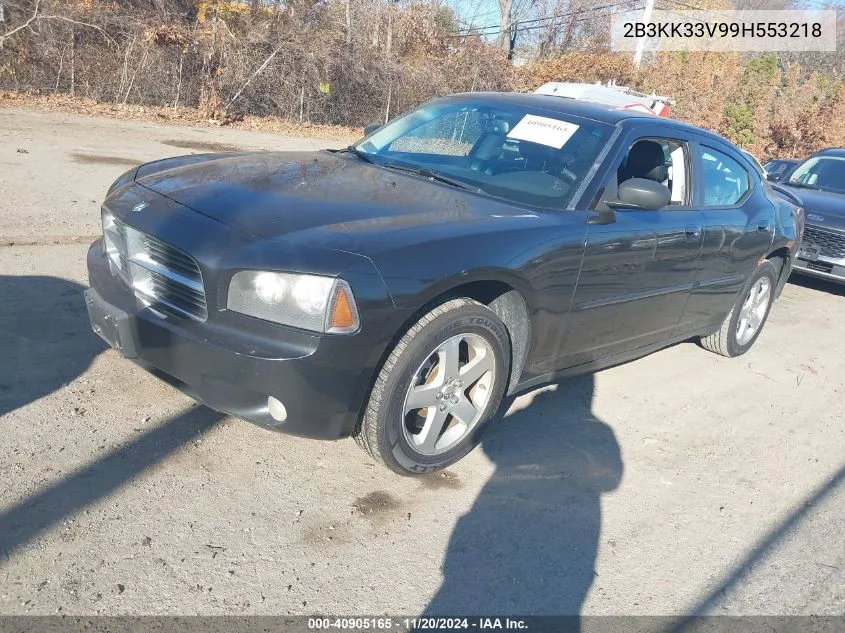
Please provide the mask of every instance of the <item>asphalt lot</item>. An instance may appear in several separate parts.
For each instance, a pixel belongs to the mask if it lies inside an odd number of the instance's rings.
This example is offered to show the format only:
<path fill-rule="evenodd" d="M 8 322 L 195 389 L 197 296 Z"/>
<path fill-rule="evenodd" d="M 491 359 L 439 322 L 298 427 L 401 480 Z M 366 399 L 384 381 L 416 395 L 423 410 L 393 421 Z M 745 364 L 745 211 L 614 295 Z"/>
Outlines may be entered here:
<path fill-rule="evenodd" d="M 813 281 L 788 285 L 753 352 L 735 361 L 715 356 L 692 344 L 677 345 L 644 359 L 519 397 L 477 450 L 447 472 L 420 479 L 400 478 L 372 463 L 350 440 L 326 443 L 277 435 L 205 409 L 108 350 L 89 330 L 80 291 L 86 286 L 85 251 L 99 231 L 99 202 L 111 181 L 135 162 L 219 147 L 313 149 L 330 143 L 223 129 L 198 129 L 0 109 L 0 601 L 1 614 L 414 614 L 424 612 L 638 614 L 843 614 L 845 610 L 845 289 Z"/>

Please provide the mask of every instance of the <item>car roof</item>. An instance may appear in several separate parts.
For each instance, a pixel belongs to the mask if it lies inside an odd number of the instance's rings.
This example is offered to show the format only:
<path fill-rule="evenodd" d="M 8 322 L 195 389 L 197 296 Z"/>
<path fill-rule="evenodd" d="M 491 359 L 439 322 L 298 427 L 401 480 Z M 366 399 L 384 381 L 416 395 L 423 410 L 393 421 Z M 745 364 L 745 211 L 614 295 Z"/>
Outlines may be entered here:
<path fill-rule="evenodd" d="M 826 156 L 845 157 L 845 148 L 825 148 L 814 153 L 812 156 Z"/>
<path fill-rule="evenodd" d="M 668 126 L 686 130 L 727 144 L 732 147 L 736 147 L 726 139 L 710 131 L 676 120 L 630 109 L 612 107 L 592 102 L 557 96 L 528 93 L 494 92 L 474 92 L 450 95 L 451 98 L 482 98 L 489 102 L 529 107 L 538 107 L 561 114 L 568 114 L 614 125 L 631 120 L 646 120 L 657 121 Z"/>

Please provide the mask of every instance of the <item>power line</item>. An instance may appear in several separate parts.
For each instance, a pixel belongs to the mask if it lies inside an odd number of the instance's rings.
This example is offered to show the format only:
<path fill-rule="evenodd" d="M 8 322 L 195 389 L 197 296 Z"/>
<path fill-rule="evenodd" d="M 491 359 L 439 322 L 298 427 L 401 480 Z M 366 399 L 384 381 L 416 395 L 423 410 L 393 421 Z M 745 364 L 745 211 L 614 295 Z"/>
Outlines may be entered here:
<path fill-rule="evenodd" d="M 596 11 L 607 8 L 613 8 L 624 5 L 629 4 L 630 1 L 626 2 L 616 2 L 611 4 L 603 5 L 596 7 L 586 7 L 578 10 L 527 20 L 518 20 L 519 24 L 529 24 L 552 20 L 556 18 L 568 17 L 572 15 L 579 15 L 584 13 Z M 478 28 L 478 30 L 495 29 L 500 29 L 502 25 L 498 24 L 483 26 Z"/>
<path fill-rule="evenodd" d="M 588 9 L 583 9 L 566 13 L 559 13 L 529 20 L 517 20 L 513 25 L 520 25 L 523 29 L 538 28 L 540 27 L 525 27 L 521 25 L 536 24 L 553 21 L 559 18 L 564 18 L 585 13 L 590 13 L 602 9 L 613 8 L 621 5 L 617 3 L 604 5 L 597 7 L 591 7 Z M 501 24 L 491 24 L 477 29 L 483 31 L 490 29 L 497 31 L 501 31 Z M 467 32 L 468 35 L 473 35 L 476 33 Z M 623 4 L 629 4 L 626 2 Z M 480 33 L 483 35 L 486 33 Z"/>
<path fill-rule="evenodd" d="M 517 33 L 525 33 L 539 30 L 550 26 L 550 23 L 536 24 L 529 26 L 522 26 L 518 23 L 514 23 L 513 27 Z M 496 26 L 496 30 L 483 33 L 470 33 L 459 35 L 451 35 L 450 38 L 461 38 L 475 36 L 487 36 L 496 35 L 502 32 L 500 27 Z M 606 17 L 611 17 L 614 13 L 606 13 L 598 15 L 591 15 L 572 20 L 571 24 L 576 24 Z M 644 8 L 640 6 L 632 10 L 640 10 Z M 559 17 L 566 17 L 564 15 Z"/>
<path fill-rule="evenodd" d="M 539 23 L 552 21 L 558 18 L 564 18 L 579 15 L 586 13 L 592 13 L 603 9 L 614 8 L 630 4 L 630 2 L 617 2 L 611 4 L 603 5 L 596 7 L 586 7 L 578 10 L 527 20 L 520 20 L 512 25 L 520 30 L 528 31 L 548 25 Z M 466 29 L 463 32 L 451 37 L 461 37 L 471 35 L 493 35 L 501 32 L 501 24 L 494 24 L 481 27 Z M 638 10 L 643 7 L 638 7 L 630 10 Z M 536 25 L 527 27 L 523 25 L 530 25 L 532 24 Z"/>
<path fill-rule="evenodd" d="M 823 7 L 827 9 L 836 10 L 844 8 L 842 5 L 835 5 L 827 4 L 818 0 L 807 0 L 809 3 L 817 5 Z"/>
<path fill-rule="evenodd" d="M 667 0 L 677 6 L 685 8 L 691 10 L 700 11 L 714 15 L 722 17 L 726 17 L 726 13 L 732 10 L 713 10 L 698 6 L 693 5 L 683 2 L 680 0 Z"/>
<path fill-rule="evenodd" d="M 713 10 L 687 3 L 681 0 L 666 0 L 679 7 L 680 7 L 690 10 L 700 11 L 723 18 L 730 17 L 728 14 L 734 10 Z M 819 5 L 826 8 L 835 10 L 841 7 L 836 7 L 817 0 L 805 0 L 808 2 Z"/>

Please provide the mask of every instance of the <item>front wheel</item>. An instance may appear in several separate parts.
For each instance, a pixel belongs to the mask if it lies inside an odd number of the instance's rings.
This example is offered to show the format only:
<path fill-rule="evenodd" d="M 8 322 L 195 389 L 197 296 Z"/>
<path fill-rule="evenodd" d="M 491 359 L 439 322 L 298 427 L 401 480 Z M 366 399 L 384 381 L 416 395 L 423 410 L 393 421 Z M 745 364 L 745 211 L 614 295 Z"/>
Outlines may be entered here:
<path fill-rule="evenodd" d="M 713 352 L 728 357 L 740 356 L 749 350 L 760 334 L 768 316 L 774 297 L 778 269 L 767 259 L 757 269 L 739 295 L 736 303 L 718 331 L 709 336 L 701 338 L 701 346 Z"/>
<path fill-rule="evenodd" d="M 486 425 L 498 409 L 506 387 L 510 369 L 510 344 L 506 328 L 494 313 L 484 305 L 467 298 L 458 298 L 443 303 L 424 316 L 408 330 L 395 346 L 383 366 L 375 382 L 356 440 L 373 458 L 402 475 L 417 475 L 444 468 L 466 455 L 479 441 Z"/>

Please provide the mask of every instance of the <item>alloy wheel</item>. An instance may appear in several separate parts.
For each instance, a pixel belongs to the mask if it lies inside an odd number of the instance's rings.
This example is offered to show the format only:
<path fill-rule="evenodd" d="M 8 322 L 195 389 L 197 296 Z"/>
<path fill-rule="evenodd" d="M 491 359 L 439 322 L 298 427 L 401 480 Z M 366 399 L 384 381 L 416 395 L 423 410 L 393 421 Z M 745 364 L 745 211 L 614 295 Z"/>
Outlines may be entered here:
<path fill-rule="evenodd" d="M 750 289 L 742 306 L 737 324 L 736 335 L 737 343 L 741 346 L 748 344 L 753 338 L 759 329 L 766 315 L 771 297 L 771 283 L 768 277 L 761 277 Z"/>
<path fill-rule="evenodd" d="M 485 412 L 490 400 L 492 388 L 496 375 L 496 359 L 492 348 L 482 336 L 467 333 L 453 336 L 432 350 L 417 370 L 406 393 L 402 413 L 405 439 L 414 450 L 425 455 L 435 455 L 445 452 L 459 443 L 474 429 Z"/>

